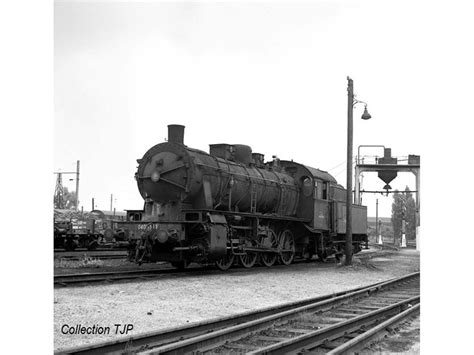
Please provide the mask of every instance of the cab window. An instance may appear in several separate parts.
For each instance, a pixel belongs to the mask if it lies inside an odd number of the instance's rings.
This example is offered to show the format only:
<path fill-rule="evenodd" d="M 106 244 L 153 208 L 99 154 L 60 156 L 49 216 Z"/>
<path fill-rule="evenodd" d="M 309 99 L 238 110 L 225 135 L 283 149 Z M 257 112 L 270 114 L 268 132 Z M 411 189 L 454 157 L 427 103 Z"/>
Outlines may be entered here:
<path fill-rule="evenodd" d="M 311 178 L 309 177 L 303 177 L 302 180 L 302 185 L 303 195 L 309 197 L 311 196 L 313 187 L 312 185 L 313 183 Z"/>
<path fill-rule="evenodd" d="M 327 200 L 328 198 L 328 184 L 329 183 L 325 182 L 323 183 L 322 184 L 322 199 Z"/>
<path fill-rule="evenodd" d="M 315 188 L 314 193 L 314 198 L 317 199 L 321 199 L 322 197 L 322 182 L 318 180 L 315 180 L 314 184 Z"/>

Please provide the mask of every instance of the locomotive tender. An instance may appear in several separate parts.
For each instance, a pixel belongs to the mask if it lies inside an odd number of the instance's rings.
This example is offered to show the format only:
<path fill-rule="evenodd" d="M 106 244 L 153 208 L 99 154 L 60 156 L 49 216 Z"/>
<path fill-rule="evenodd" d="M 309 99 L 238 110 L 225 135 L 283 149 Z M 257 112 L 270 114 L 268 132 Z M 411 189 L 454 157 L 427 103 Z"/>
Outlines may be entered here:
<path fill-rule="evenodd" d="M 168 125 L 168 141 L 154 146 L 146 152 L 143 158 L 137 160 L 139 165 L 135 176 L 139 190 L 145 202 L 141 221 L 134 224 L 136 232 L 135 259 L 138 263 L 146 262 L 167 261 L 180 268 L 186 267 L 191 262 L 206 263 L 213 262 L 222 270 L 228 269 L 236 259 L 245 267 L 250 268 L 258 261 L 269 267 L 278 261 L 284 264 L 290 264 L 296 256 L 311 259 L 315 254 L 322 260 L 333 254 L 337 257 L 343 254 L 345 239 L 345 203 L 346 191 L 329 173 L 291 161 L 281 161 L 276 158 L 271 162 L 264 163 L 263 154 L 253 153 L 249 146 L 237 144 L 210 144 L 210 153 L 187 147 L 184 143 L 184 125 Z M 353 253 L 360 251 L 362 243 L 367 241 L 367 211 L 365 206 L 353 205 Z"/>

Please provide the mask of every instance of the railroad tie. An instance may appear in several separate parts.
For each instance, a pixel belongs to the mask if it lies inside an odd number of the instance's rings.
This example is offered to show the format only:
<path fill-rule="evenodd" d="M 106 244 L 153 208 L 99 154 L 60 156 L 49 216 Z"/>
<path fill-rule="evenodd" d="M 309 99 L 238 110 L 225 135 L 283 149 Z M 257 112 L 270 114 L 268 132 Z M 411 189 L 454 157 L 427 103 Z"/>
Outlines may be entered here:
<path fill-rule="evenodd" d="M 321 343 L 318 347 L 325 349 L 331 350 L 336 348 L 340 345 L 338 345 L 330 341 L 325 340 L 322 344 Z"/>
<path fill-rule="evenodd" d="M 338 310 L 334 312 L 333 311 L 329 318 L 336 319 L 340 319 L 340 321 L 342 321 L 353 318 L 357 315 L 353 313 L 342 312 L 338 312 L 340 311 Z"/>
<path fill-rule="evenodd" d="M 337 313 L 339 313 L 351 315 L 358 315 L 366 313 L 363 309 L 357 306 L 354 308 L 339 308 L 337 309 Z"/>
<path fill-rule="evenodd" d="M 267 336 L 258 336 L 254 339 L 264 341 L 277 342 L 281 342 L 286 341 L 290 338 L 277 337 Z"/>
<path fill-rule="evenodd" d="M 258 347 L 251 345 L 247 344 L 229 343 L 222 346 L 226 347 L 224 348 L 243 350 L 249 352 L 256 349 Z"/>
<path fill-rule="evenodd" d="M 308 330 L 312 331 L 317 330 L 322 328 L 319 322 L 303 321 L 299 321 L 299 319 L 295 325 L 300 326 L 308 327 L 312 328 Z"/>
<path fill-rule="evenodd" d="M 276 328 L 273 330 L 278 331 L 283 331 L 281 332 L 287 331 L 292 333 L 301 334 L 305 334 L 313 332 L 313 331 L 318 329 L 319 328 L 311 329 L 293 328 Z"/>

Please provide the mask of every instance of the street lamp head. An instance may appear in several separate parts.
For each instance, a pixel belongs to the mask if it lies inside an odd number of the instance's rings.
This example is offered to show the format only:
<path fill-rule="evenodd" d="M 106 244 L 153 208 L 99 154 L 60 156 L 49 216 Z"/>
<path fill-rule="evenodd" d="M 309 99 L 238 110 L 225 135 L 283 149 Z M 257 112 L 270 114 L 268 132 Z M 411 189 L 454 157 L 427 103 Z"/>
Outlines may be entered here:
<path fill-rule="evenodd" d="M 371 115 L 368 113 L 367 106 L 366 104 L 365 107 L 363 115 L 361 117 L 362 119 L 367 120 L 371 118 Z"/>

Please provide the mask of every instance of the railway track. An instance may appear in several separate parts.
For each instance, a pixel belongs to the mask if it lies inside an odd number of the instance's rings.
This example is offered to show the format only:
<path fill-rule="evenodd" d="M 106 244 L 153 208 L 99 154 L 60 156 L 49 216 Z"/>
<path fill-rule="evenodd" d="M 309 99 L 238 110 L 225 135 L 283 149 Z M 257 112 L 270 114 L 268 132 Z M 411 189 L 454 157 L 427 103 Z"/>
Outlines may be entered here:
<path fill-rule="evenodd" d="M 132 270 L 108 272 L 90 273 L 83 273 L 59 275 L 54 275 L 54 285 L 59 285 L 66 286 L 74 284 L 87 283 L 107 282 L 124 280 L 141 279 L 156 277 L 160 275 L 173 274 L 178 273 L 180 270 L 172 269 L 149 269 L 147 270 Z M 191 272 L 195 269 L 189 269 L 185 271 Z"/>
<path fill-rule="evenodd" d="M 128 255 L 128 251 L 79 251 L 77 252 L 54 252 L 54 258 L 56 259 L 77 260 L 81 260 L 85 256 L 89 257 L 103 260 L 118 259 L 125 259 Z"/>
<path fill-rule="evenodd" d="M 169 268 L 169 266 L 153 269 L 131 270 L 106 272 L 82 273 L 58 275 L 54 275 L 54 285 L 61 286 L 68 286 L 82 284 L 106 282 L 141 279 L 148 279 L 165 275 L 170 275 L 174 274 L 179 275 L 184 275 L 186 274 L 204 272 L 208 274 L 213 273 L 221 273 L 222 271 L 216 269 L 211 265 L 205 266 L 192 266 L 182 270 L 174 268 Z M 357 255 L 358 258 L 362 259 L 379 255 L 376 251 L 368 253 Z M 244 270 L 241 268 L 233 268 L 226 271 L 226 273 L 238 272 Z M 307 263 L 308 261 L 302 259 L 293 261 L 293 265 Z M 274 266 L 272 268 L 288 268 L 288 266 L 280 265 Z M 266 268 L 260 265 L 264 269 Z"/>
<path fill-rule="evenodd" d="M 401 248 L 390 244 L 383 244 L 369 243 L 369 247 L 372 249 L 379 250 L 390 250 L 397 251 Z"/>
<path fill-rule="evenodd" d="M 152 332 L 116 340 L 67 349 L 56 354 L 103 354 L 108 353 L 121 354 L 125 353 L 156 354 L 221 353 L 238 353 L 265 354 L 276 353 L 280 354 L 304 352 L 337 354 L 352 353 L 364 347 L 367 343 L 378 336 L 380 332 L 407 317 L 415 315 L 419 312 L 419 273 L 414 273 L 403 277 L 331 295 L 293 303 L 231 317 L 221 318 L 217 320 L 197 323 L 183 327 L 174 328 L 158 332 Z"/>
<path fill-rule="evenodd" d="M 212 274 L 220 274 L 223 272 L 217 269 L 212 265 L 199 266 L 197 265 L 189 267 L 185 269 L 179 269 L 172 267 L 163 265 L 162 267 L 152 269 L 130 270 L 103 272 L 83 273 L 56 275 L 54 277 L 54 285 L 61 286 L 69 286 L 83 284 L 118 281 L 142 279 L 149 279 L 167 275 L 182 275 L 204 273 L 207 275 Z M 227 274 L 236 272 L 240 272 L 246 269 L 239 268 L 235 268 L 226 271 Z M 282 265 L 275 266 L 272 268 L 288 268 L 288 266 Z M 293 264 L 301 262 L 307 262 L 305 261 L 300 261 Z M 262 269 L 267 269 L 262 266 Z"/>
<path fill-rule="evenodd" d="M 369 243 L 369 247 L 372 248 L 376 248 L 382 250 L 393 250 L 397 251 L 401 249 L 416 249 L 416 242 L 411 241 L 407 241 L 407 243 L 406 247 L 402 247 L 398 245 L 396 245 L 389 243 L 380 244 L 374 243 Z"/>
<path fill-rule="evenodd" d="M 66 251 L 62 248 L 54 248 L 54 252 L 56 253 L 58 252 L 75 254 L 73 253 L 86 253 L 93 252 L 91 253 L 98 252 L 106 252 L 123 251 L 127 251 L 127 247 L 125 246 L 120 246 L 118 247 L 99 247 L 93 250 L 90 250 L 86 248 L 76 248 L 75 250 L 71 251 Z"/>

